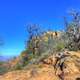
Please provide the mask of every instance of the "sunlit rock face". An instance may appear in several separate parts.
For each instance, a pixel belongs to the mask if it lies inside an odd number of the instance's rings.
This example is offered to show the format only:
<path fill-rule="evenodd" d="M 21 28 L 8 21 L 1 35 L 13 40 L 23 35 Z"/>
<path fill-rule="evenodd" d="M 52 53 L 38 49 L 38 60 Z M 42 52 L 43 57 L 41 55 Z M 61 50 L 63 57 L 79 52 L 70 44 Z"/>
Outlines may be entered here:
<path fill-rule="evenodd" d="M 67 51 L 63 51 L 65 52 L 60 52 L 56 54 L 58 55 L 54 54 L 52 55 L 47 58 L 46 58 L 43 60 L 38 64 L 33 64 L 28 67 L 30 68 L 26 68 L 22 70 L 20 70 L 9 72 L 1 76 L 0 77 L 1 80 L 80 80 L 80 52 L 78 51 L 79 52 Z"/>

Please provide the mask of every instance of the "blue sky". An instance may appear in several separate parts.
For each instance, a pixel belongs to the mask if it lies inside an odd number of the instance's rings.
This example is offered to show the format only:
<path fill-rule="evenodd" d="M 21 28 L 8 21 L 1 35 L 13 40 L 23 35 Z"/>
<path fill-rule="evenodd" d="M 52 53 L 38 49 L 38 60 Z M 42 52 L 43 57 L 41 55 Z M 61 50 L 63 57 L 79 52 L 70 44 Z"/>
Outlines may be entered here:
<path fill-rule="evenodd" d="M 25 31 L 25 25 L 29 23 L 33 23 L 42 24 L 42 26 L 44 26 L 45 30 L 49 24 L 51 25 L 51 29 L 63 29 L 63 16 L 67 16 L 66 12 L 68 12 L 66 11 L 72 8 L 79 10 L 80 8 L 80 0 L 1 0 L 0 3 L 0 35 L 4 40 L 5 44 L 4 45 L 0 50 L 3 55 L 10 56 L 15 55 L 19 55 L 22 50 L 24 50 L 24 42 L 28 36 L 27 35 Z"/>

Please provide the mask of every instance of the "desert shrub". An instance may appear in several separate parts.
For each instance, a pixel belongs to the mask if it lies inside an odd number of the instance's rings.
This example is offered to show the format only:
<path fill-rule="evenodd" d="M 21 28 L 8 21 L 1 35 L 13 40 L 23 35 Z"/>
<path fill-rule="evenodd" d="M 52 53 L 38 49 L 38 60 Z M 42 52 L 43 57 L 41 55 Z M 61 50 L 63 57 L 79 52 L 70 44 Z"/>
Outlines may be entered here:
<path fill-rule="evenodd" d="M 65 47 L 64 43 L 62 42 L 58 42 L 56 46 L 56 50 L 59 51 L 63 50 Z"/>
<path fill-rule="evenodd" d="M 53 34 L 47 34 L 47 32 L 44 33 L 45 35 L 42 34 L 41 36 L 37 36 L 36 38 L 33 37 L 28 44 L 27 50 L 28 56 L 28 60 L 23 60 L 26 62 L 23 64 L 33 63 L 39 61 L 39 59 L 42 60 L 40 59 L 45 58 L 49 55 L 51 54 L 49 53 L 54 53 L 56 51 L 61 51 L 63 48 L 64 50 L 65 44 L 62 38 L 61 37 L 59 38 L 55 36 L 54 38 L 52 35 Z M 46 37 L 46 38 L 45 39 L 45 37 Z M 48 40 L 45 40 L 46 39 Z M 49 51 L 49 52 L 48 53 L 48 51 Z"/>
<path fill-rule="evenodd" d="M 65 36 L 67 36 L 67 43 L 66 47 L 70 50 L 80 50 L 80 13 L 76 11 L 71 11 L 70 13 L 73 18 L 72 17 L 72 21 L 68 22 L 67 23 L 66 28 L 66 32 L 65 30 L 66 34 Z"/>
<path fill-rule="evenodd" d="M 0 61 L 0 66 L 4 64 L 6 62 Z"/>
<path fill-rule="evenodd" d="M 29 37 L 26 45 L 28 45 L 25 47 L 29 49 L 28 50 L 32 51 L 30 52 L 33 53 L 35 56 L 36 52 L 36 47 L 38 50 L 40 40 L 40 36 L 42 33 L 42 29 L 41 31 L 40 25 L 36 24 L 30 24 L 28 25 L 27 26 L 27 32 Z M 39 53 L 39 52 L 38 51 L 38 53 Z"/>
<path fill-rule="evenodd" d="M 14 70 L 21 70 L 23 67 L 23 65 L 18 63 L 11 69 Z"/>
<path fill-rule="evenodd" d="M 64 49 L 66 44 L 65 43 L 64 32 L 60 33 L 60 36 L 59 37 L 55 36 L 51 38 L 50 36 L 49 39 L 49 45 L 48 43 L 49 48 L 52 52 L 59 51 L 63 50 Z"/>
<path fill-rule="evenodd" d="M 1 61 L 0 62 L 0 75 L 6 73 L 7 72 L 7 68 L 4 66 L 5 62 Z"/>
<path fill-rule="evenodd" d="M 28 56 L 29 52 L 28 54 L 29 51 L 27 50 L 23 50 L 25 51 L 22 51 L 20 56 L 21 62 L 21 64 L 25 64 L 26 63 L 24 62 L 29 60 L 29 54 Z"/>
<path fill-rule="evenodd" d="M 71 12 L 72 17 L 73 17 L 71 21 L 69 22 L 65 22 L 65 27 L 66 25 L 65 31 L 61 32 L 59 37 L 57 37 L 56 38 L 57 34 L 57 32 L 53 31 L 51 31 L 49 35 L 48 33 L 50 32 L 47 32 L 48 31 L 42 33 L 42 31 L 40 31 L 39 26 L 35 24 L 31 25 L 33 24 L 27 26 L 28 30 L 27 28 L 28 35 L 29 33 L 29 38 L 26 45 L 27 45 L 26 50 L 27 48 L 28 57 L 23 57 L 25 58 L 24 61 L 26 60 L 27 62 L 27 59 L 30 61 L 34 62 L 36 60 L 40 58 L 40 59 L 43 58 L 43 55 L 45 58 L 47 54 L 48 56 L 49 54 L 50 53 L 53 53 L 56 51 L 58 51 L 58 52 L 63 50 L 67 48 L 67 49 L 72 50 L 80 50 L 80 15 L 79 13 L 74 11 L 75 12 Z M 55 32 L 55 34 L 56 36 L 54 37 L 53 38 L 53 33 L 51 32 Z M 46 51 L 50 51 L 48 53 L 44 56 L 44 55 Z"/>
<path fill-rule="evenodd" d="M 31 52 L 28 48 L 27 50 L 22 51 L 20 57 L 20 65 L 21 63 L 23 67 L 24 66 L 27 65 L 30 61 L 31 60 L 37 56 L 38 55 L 34 55 L 32 52 L 32 50 Z M 18 63 L 18 65 L 19 65 L 19 64 Z"/>
<path fill-rule="evenodd" d="M 0 66 L 0 75 L 4 74 L 4 73 L 8 72 L 8 68 L 4 67 L 5 66 Z"/>

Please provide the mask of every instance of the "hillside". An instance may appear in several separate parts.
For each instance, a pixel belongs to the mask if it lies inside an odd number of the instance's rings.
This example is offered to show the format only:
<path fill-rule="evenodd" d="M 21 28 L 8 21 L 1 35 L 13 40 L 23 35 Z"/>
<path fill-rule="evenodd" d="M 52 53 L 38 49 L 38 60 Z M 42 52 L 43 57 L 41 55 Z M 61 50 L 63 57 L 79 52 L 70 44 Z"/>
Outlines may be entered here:
<path fill-rule="evenodd" d="M 18 56 L 18 57 L 8 61 L 7 63 L 2 65 L 0 74 L 0 80 L 80 80 L 80 16 L 75 13 L 76 15 L 73 16 L 73 20 L 72 21 L 68 23 L 66 21 L 66 29 L 63 31 L 41 31 L 38 25 L 37 24 L 29 25 L 27 26 L 28 30 L 27 29 L 29 37 L 26 44 L 24 45 L 26 46 L 25 50 L 21 52 L 20 56 Z"/>
<path fill-rule="evenodd" d="M 62 37 L 61 36 L 65 33 L 59 32 L 48 32 L 44 33 L 40 38 L 33 38 L 31 41 L 33 40 L 36 45 L 35 41 L 36 42 L 39 41 L 44 43 L 47 44 L 50 39 L 50 41 L 51 43 L 49 43 L 48 48 L 44 49 L 45 48 L 43 47 L 47 47 L 42 44 L 40 45 L 43 46 L 41 49 L 45 51 L 41 52 L 41 55 L 37 54 L 38 52 L 38 49 L 34 49 L 37 50 L 37 51 L 35 51 L 35 54 L 33 54 L 33 51 L 30 55 L 29 50 L 30 52 L 32 47 L 33 49 L 33 45 L 28 49 L 29 51 L 27 52 L 26 50 L 22 52 L 20 56 L 8 61 L 8 62 L 2 65 L 5 69 L 6 69 L 8 70 L 1 74 L 0 76 L 0 80 L 46 80 L 44 79 L 49 80 L 80 80 L 80 52 L 79 50 L 75 51 L 71 51 L 68 49 L 63 49 L 64 47 L 64 43 L 62 39 L 61 39 Z M 53 42 L 54 42 L 56 43 L 53 44 Z M 50 35 L 51 37 L 51 38 L 49 37 Z M 41 47 L 37 47 L 39 48 Z M 26 63 L 27 61 L 27 65 Z M 52 39 L 52 42 L 51 41 Z"/>
<path fill-rule="evenodd" d="M 0 75 L 0 80 L 46 80 L 44 79 L 49 80 L 80 80 L 80 52 L 78 51 L 79 52 L 69 51 L 65 51 L 65 53 L 64 51 L 62 55 L 62 53 L 58 53 L 57 55 L 55 54 L 46 58 L 38 64 L 33 64 L 28 67 L 25 67 L 25 68 L 21 70 L 17 70 L 15 71 L 9 72 L 1 76 Z"/>

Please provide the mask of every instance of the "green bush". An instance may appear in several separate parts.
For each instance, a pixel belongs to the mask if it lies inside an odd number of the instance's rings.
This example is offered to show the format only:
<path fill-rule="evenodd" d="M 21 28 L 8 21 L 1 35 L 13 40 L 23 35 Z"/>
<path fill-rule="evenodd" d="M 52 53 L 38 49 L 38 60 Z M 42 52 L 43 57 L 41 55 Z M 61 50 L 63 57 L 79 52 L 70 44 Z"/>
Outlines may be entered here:
<path fill-rule="evenodd" d="M 18 63 L 17 63 L 13 69 L 11 70 L 21 70 L 23 67 L 23 65 Z"/>
<path fill-rule="evenodd" d="M 64 49 L 65 47 L 64 43 L 63 42 L 59 42 L 58 44 L 57 42 L 56 49 L 58 51 L 60 51 Z"/>
<path fill-rule="evenodd" d="M 8 69 L 6 67 L 2 66 L 0 66 L 0 75 L 4 74 L 4 73 L 8 72 Z"/>
<path fill-rule="evenodd" d="M 67 21 L 66 28 L 65 32 L 66 34 L 64 35 L 68 37 L 66 39 L 67 41 L 66 47 L 70 50 L 76 50 L 74 51 L 80 50 L 80 13 L 74 10 L 72 10 L 71 12 L 70 10 L 71 17 L 72 15 L 72 20 L 68 22 Z"/>

